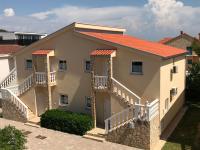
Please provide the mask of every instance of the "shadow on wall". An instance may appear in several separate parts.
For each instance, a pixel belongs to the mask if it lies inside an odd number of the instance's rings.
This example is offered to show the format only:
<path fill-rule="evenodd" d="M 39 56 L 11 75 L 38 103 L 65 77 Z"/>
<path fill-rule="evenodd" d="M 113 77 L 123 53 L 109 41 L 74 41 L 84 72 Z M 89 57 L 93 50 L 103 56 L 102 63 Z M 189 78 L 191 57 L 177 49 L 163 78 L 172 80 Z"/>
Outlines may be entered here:
<path fill-rule="evenodd" d="M 191 135 L 185 136 L 183 132 L 181 130 L 181 125 L 182 127 L 185 119 L 185 118 L 187 115 L 184 116 L 177 126 L 173 132 L 168 139 L 168 136 L 169 132 L 171 127 L 172 127 L 179 112 L 183 107 L 185 103 L 184 99 L 185 93 L 186 92 L 182 92 L 178 99 L 168 111 L 165 115 L 163 119 L 161 121 L 161 129 L 163 128 L 164 131 L 162 132 L 161 139 L 171 143 L 174 143 L 175 145 L 179 145 L 183 148 L 180 149 L 186 149 L 184 148 L 188 147 L 188 139 L 185 137 L 191 137 Z M 190 126 L 189 123 L 190 124 L 189 120 L 185 122 L 188 123 L 188 127 Z M 166 146 L 164 146 L 163 150 L 164 150 Z M 186 130 L 188 130 L 187 128 Z"/>
<path fill-rule="evenodd" d="M 164 116 L 161 121 L 161 133 L 162 131 L 161 139 L 166 140 L 165 133 L 166 132 L 167 132 L 169 126 L 173 123 L 173 118 L 174 120 L 176 116 L 181 109 L 185 103 L 185 99 L 184 98 L 185 94 L 184 90 L 180 95 L 178 99 L 176 101 Z M 161 113 L 163 113 L 163 110 L 161 110 Z M 173 103 L 173 100 L 172 101 Z"/>

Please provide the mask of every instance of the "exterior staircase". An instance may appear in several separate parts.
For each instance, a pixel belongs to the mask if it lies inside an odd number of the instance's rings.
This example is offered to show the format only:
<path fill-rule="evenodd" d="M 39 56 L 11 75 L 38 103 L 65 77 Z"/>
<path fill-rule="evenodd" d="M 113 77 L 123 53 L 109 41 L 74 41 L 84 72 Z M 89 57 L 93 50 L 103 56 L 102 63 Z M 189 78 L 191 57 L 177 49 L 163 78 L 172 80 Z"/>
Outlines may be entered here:
<path fill-rule="evenodd" d="M 86 133 L 83 137 L 84 138 L 97 141 L 100 142 L 104 142 L 105 140 L 105 135 L 106 137 L 105 130 L 106 129 L 97 128 L 95 128 L 91 130 Z"/>
<path fill-rule="evenodd" d="M 4 88 L 10 85 L 12 81 L 13 83 L 14 79 L 15 81 L 17 76 L 16 68 L 14 68 L 0 83 L 0 88 Z"/>
<path fill-rule="evenodd" d="M 13 104 L 14 104 L 17 110 L 18 110 L 22 117 L 24 117 L 27 121 L 32 119 L 36 117 L 35 115 L 27 105 L 21 101 L 19 97 L 26 92 L 34 85 L 33 74 L 32 74 L 29 76 L 22 82 L 21 83 L 14 86 L 9 86 L 16 78 L 16 69 L 13 69 L 9 75 L 2 81 L 0 85 L 1 89 L 1 93 L 2 99 L 7 100 L 8 100 Z"/>
<path fill-rule="evenodd" d="M 130 90 L 125 86 L 121 83 L 112 77 L 111 80 L 111 84 L 112 82 L 111 87 L 112 85 L 111 90 L 111 92 L 116 96 L 122 101 L 128 105 L 128 106 L 132 106 L 136 103 L 140 103 L 141 102 L 141 98 Z"/>
<path fill-rule="evenodd" d="M 138 120 L 149 121 L 157 115 L 159 111 L 159 100 L 157 99 L 150 103 L 149 104 L 147 100 L 145 104 L 141 104 L 141 99 L 140 97 L 114 78 L 112 76 L 110 79 L 110 89 L 109 86 L 109 78 L 106 76 L 94 76 L 94 81 L 93 86 L 94 84 L 94 89 L 99 90 L 110 90 L 111 93 L 115 95 L 118 99 L 127 105 L 128 107 L 120 112 L 113 115 L 105 120 L 105 128 L 106 134 L 120 127 L 125 125 L 125 124 L 133 122 L 134 120 Z M 90 135 L 86 134 L 90 137 L 92 135 L 88 134 Z"/>
<path fill-rule="evenodd" d="M 47 74 L 44 72 L 35 72 L 35 73 L 30 75 L 25 79 L 22 82 L 18 83 L 16 81 L 17 75 L 15 67 L 9 74 L 0 84 L 0 98 L 7 100 L 13 104 L 20 114 L 20 116 L 22 116 L 26 120 L 31 123 L 38 124 L 38 123 L 40 120 L 40 118 L 36 116 L 26 104 L 20 100 L 20 96 L 25 93 L 29 91 L 30 89 L 36 85 L 41 86 L 45 86 L 49 85 L 52 86 L 56 85 L 56 71 L 50 72 L 50 79 L 48 82 Z M 14 87 L 9 85 L 13 85 L 14 83 Z"/>

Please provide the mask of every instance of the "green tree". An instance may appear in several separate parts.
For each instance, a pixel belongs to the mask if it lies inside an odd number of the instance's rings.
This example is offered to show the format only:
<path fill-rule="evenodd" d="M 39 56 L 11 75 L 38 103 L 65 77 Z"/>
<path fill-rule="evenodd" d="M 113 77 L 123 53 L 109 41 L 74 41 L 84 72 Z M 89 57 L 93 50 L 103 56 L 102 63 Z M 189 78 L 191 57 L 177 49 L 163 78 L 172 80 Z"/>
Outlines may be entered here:
<path fill-rule="evenodd" d="M 191 65 L 193 66 L 189 68 L 189 74 L 186 79 L 186 96 L 187 100 L 196 100 L 200 101 L 200 63 L 195 63 Z"/>
<path fill-rule="evenodd" d="M 200 56 L 200 46 L 199 42 L 198 42 L 195 40 L 194 40 L 191 46 L 193 51 L 199 56 Z"/>

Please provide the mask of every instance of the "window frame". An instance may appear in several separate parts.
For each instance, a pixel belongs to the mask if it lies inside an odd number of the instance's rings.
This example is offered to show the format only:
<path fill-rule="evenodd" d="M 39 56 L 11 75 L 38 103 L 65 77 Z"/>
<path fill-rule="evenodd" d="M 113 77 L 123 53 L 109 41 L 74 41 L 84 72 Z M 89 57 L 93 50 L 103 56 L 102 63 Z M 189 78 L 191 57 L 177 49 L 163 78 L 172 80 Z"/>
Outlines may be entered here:
<path fill-rule="evenodd" d="M 67 66 L 67 61 L 63 59 L 59 59 L 58 64 L 58 70 L 62 72 L 65 71 L 67 71 L 68 67 Z M 60 69 L 62 68 L 60 68 L 60 64 L 64 65 L 63 64 L 65 64 L 65 68 Z M 63 63 L 61 63 L 61 62 L 62 62 Z M 64 62 L 65 62 L 66 63 L 64 63 Z M 63 67 L 64 66 L 62 66 L 62 67 Z"/>
<path fill-rule="evenodd" d="M 31 59 L 25 59 L 25 69 L 28 70 L 32 70 L 33 68 L 33 60 Z M 28 61 L 30 61 L 31 61 L 31 67 L 32 68 L 28 67 Z M 30 63 L 30 62 L 29 62 L 29 63 Z"/>
<path fill-rule="evenodd" d="M 187 53 L 188 51 L 187 55 L 191 56 L 193 51 L 191 46 L 187 46 L 189 47 L 186 47 Z"/>
<path fill-rule="evenodd" d="M 136 75 L 143 75 L 143 63 L 144 65 L 143 61 L 142 61 L 136 60 L 138 61 L 132 61 L 131 64 L 131 74 Z M 137 72 L 133 71 L 133 63 L 141 63 L 141 72 Z"/>
<path fill-rule="evenodd" d="M 69 96 L 66 94 L 59 94 L 59 106 L 67 106 L 69 103 Z M 67 97 L 67 103 L 66 104 L 62 103 L 61 104 L 61 99 L 62 95 L 63 97 Z"/>
<path fill-rule="evenodd" d="M 85 107 L 87 110 L 91 110 L 92 104 L 92 98 L 89 96 L 85 96 Z M 89 108 L 88 103 L 88 99 L 90 99 L 90 104 L 91 106 Z"/>
<path fill-rule="evenodd" d="M 90 73 L 91 71 L 91 60 L 84 60 L 84 70 L 86 73 Z M 88 61 L 90 66 L 89 67 L 89 71 L 87 68 L 87 63 Z"/>

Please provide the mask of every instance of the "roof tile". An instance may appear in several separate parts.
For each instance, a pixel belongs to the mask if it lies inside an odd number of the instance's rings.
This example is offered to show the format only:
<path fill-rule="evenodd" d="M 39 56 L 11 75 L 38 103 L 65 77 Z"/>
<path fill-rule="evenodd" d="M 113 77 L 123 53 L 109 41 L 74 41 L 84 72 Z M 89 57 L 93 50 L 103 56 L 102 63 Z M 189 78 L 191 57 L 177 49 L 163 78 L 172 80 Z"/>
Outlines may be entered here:
<path fill-rule="evenodd" d="M 170 57 L 187 53 L 187 51 L 185 50 L 176 48 L 162 44 L 155 42 L 148 41 L 136 38 L 128 35 L 120 34 L 110 34 L 106 33 L 88 32 L 79 32 L 79 33 L 92 37 L 102 40 L 118 44 L 135 49 L 145 52 L 160 56 L 165 58 Z"/>

